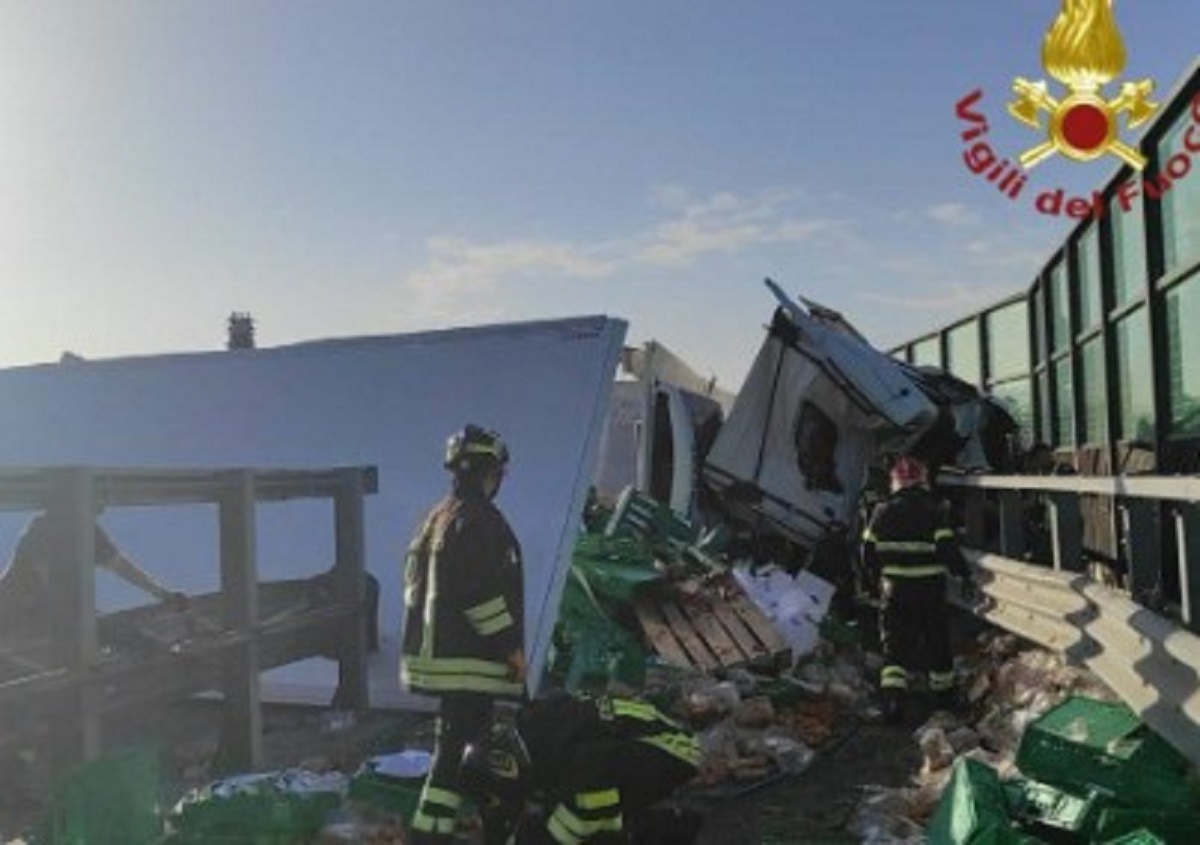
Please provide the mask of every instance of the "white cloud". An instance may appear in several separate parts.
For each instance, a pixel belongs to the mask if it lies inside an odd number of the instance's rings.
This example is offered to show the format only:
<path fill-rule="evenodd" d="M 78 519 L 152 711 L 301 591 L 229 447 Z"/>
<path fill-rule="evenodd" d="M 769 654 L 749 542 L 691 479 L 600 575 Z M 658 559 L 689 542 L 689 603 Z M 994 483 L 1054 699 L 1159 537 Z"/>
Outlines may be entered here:
<path fill-rule="evenodd" d="M 1042 263 L 1048 256 L 1047 250 L 1030 246 L 1027 241 L 1018 236 L 1006 235 L 996 235 L 991 237 L 975 239 L 966 243 L 964 248 L 970 260 L 978 266 L 984 266 L 1009 270 L 1020 268 L 1028 271 L 1030 283 Z"/>
<path fill-rule="evenodd" d="M 851 226 L 850 222 L 801 213 L 802 193 L 793 189 L 778 189 L 747 196 L 724 191 L 697 199 L 679 186 L 663 186 L 654 191 L 653 199 L 672 213 L 668 218 L 620 239 L 587 243 L 521 239 L 481 244 L 462 237 L 441 236 L 427 240 L 427 261 L 403 280 L 405 295 L 410 297 L 407 307 L 431 318 L 464 317 L 463 304 L 481 302 L 505 279 L 552 276 L 566 280 L 602 279 L 621 272 L 656 267 L 686 267 L 707 255 L 735 253 L 763 245 L 803 242 L 821 234 Z M 484 314 L 470 306 L 469 317 L 498 316 L 494 309 Z"/>
<path fill-rule="evenodd" d="M 501 305 L 491 300 L 490 294 L 498 283 L 508 278 L 549 274 L 569 279 L 601 278 L 612 272 L 612 262 L 599 257 L 595 251 L 568 243 L 517 240 L 486 244 L 475 244 L 463 238 L 437 237 L 427 241 L 428 260 L 405 279 L 404 288 L 413 298 L 409 308 L 423 316 L 437 319 L 450 318 L 493 319 L 504 315 Z"/>
<path fill-rule="evenodd" d="M 935 288 L 926 293 L 914 294 L 909 287 L 908 292 L 900 294 L 886 294 L 874 292 L 861 293 L 860 298 L 866 301 L 895 308 L 961 317 L 993 304 L 1014 292 L 1012 286 L 990 285 L 975 285 L 963 283 L 955 283 Z"/>
<path fill-rule="evenodd" d="M 681 216 L 654 227 L 636 258 L 642 261 L 660 265 L 683 265 L 709 253 L 731 253 L 755 246 L 802 242 L 828 230 L 849 226 L 848 222 L 821 215 L 811 216 L 799 215 L 795 207 L 805 198 L 803 192 L 793 189 L 779 189 L 744 198 L 730 193 L 719 193 L 704 200 L 684 205 L 681 209 Z"/>
<path fill-rule="evenodd" d="M 650 236 L 649 241 L 637 254 L 637 259 L 651 264 L 680 265 L 689 263 L 697 257 L 714 252 L 734 252 L 753 244 L 762 243 L 763 235 L 761 227 L 754 225 L 727 221 L 717 224 L 692 218 L 662 223 Z"/>
<path fill-rule="evenodd" d="M 975 225 L 981 221 L 977 212 L 962 203 L 948 202 L 927 208 L 924 213 L 926 217 L 944 225 L 955 227 L 963 227 Z"/>
<path fill-rule="evenodd" d="M 799 189 L 789 188 L 750 193 L 720 192 L 699 196 L 676 184 L 655 188 L 649 200 L 662 212 L 659 219 L 610 239 L 583 241 L 526 238 L 487 242 L 464 237 L 441 236 L 427 240 L 425 261 L 388 294 L 393 308 L 398 301 L 411 322 L 421 325 L 493 321 L 521 316 L 507 309 L 525 306 L 519 296 L 498 295 L 506 283 L 557 281 L 562 283 L 644 278 L 701 267 L 714 256 L 744 256 L 754 264 L 766 248 L 793 245 L 801 266 L 861 302 L 862 313 L 846 312 L 862 327 L 896 342 L 915 332 L 993 304 L 1018 290 L 1026 277 L 1032 278 L 1044 254 L 1021 227 L 983 229 L 975 213 L 958 203 L 932 206 L 920 216 L 970 232 L 970 237 L 912 242 L 903 226 L 878 219 L 869 234 L 854 220 L 839 216 L 848 203 L 819 202 Z"/>

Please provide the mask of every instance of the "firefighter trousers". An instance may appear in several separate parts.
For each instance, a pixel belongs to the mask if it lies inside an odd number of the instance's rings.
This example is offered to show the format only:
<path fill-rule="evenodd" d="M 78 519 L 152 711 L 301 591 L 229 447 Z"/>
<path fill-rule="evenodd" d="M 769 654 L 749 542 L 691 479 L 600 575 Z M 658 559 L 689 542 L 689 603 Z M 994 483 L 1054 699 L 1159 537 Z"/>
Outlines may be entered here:
<path fill-rule="evenodd" d="M 478 693 L 460 692 L 442 694 L 435 732 L 435 746 L 430 771 L 422 790 L 419 803 L 411 824 L 413 845 L 431 845 L 450 842 L 454 833 L 457 815 L 464 798 L 459 785 L 459 771 L 464 750 L 469 743 L 485 743 L 489 738 L 493 721 L 493 697 Z"/>
<path fill-rule="evenodd" d="M 948 692 L 954 685 L 953 658 L 949 635 L 949 611 L 946 599 L 946 579 L 943 574 L 919 577 L 885 577 L 882 584 L 881 643 L 884 660 L 880 685 L 883 691 L 903 691 L 908 688 L 909 672 L 916 670 L 929 671 L 929 690 L 938 693 Z"/>

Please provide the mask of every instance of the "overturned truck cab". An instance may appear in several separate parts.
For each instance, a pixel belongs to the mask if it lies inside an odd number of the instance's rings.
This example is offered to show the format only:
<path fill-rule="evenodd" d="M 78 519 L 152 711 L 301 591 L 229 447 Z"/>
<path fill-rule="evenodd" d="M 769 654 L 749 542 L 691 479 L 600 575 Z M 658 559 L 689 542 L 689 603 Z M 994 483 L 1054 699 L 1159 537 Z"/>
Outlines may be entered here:
<path fill-rule="evenodd" d="M 705 481 L 716 494 L 725 517 L 760 534 L 773 534 L 806 554 L 832 540 L 856 536 L 860 501 L 870 470 L 891 453 L 913 453 L 935 466 L 953 466 L 970 472 L 1002 465 L 1009 435 L 1016 427 L 1007 413 L 971 386 L 943 372 L 914 368 L 873 348 L 839 313 L 805 300 L 798 304 L 768 279 L 767 284 L 778 301 L 768 334 L 706 459 L 703 470 Z"/>

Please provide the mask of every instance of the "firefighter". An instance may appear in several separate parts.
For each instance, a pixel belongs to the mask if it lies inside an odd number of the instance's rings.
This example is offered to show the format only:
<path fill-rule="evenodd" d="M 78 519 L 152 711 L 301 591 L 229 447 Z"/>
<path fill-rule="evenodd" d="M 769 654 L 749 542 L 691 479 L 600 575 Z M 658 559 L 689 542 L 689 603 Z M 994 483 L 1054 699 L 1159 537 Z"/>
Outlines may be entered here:
<path fill-rule="evenodd" d="M 948 574 L 970 577 L 945 511 L 933 497 L 928 487 L 927 468 L 918 458 L 903 456 L 896 459 L 890 471 L 892 494 L 875 508 L 863 535 L 863 560 L 866 570 L 879 580 L 881 601 L 880 630 L 884 661 L 880 681 L 884 714 L 891 722 L 900 719 L 903 693 L 908 689 L 909 669 L 924 664 L 928 669 L 928 685 L 941 707 L 951 707 L 954 702 L 953 657 L 949 639 L 946 588 Z"/>
<path fill-rule="evenodd" d="M 433 761 L 412 820 L 413 843 L 450 842 L 463 798 L 458 785 L 458 770 L 466 744 L 489 737 L 495 699 L 523 697 L 525 676 L 522 561 L 519 544 L 508 523 L 493 501 L 500 487 L 510 455 L 498 434 L 469 424 L 447 440 L 444 466 L 453 475 L 452 492 L 432 509 L 408 549 L 405 576 L 405 621 L 400 676 L 409 689 L 440 698 Z"/>
<path fill-rule="evenodd" d="M 520 710 L 512 727 L 497 731 L 488 744 L 468 747 L 462 763 L 463 786 L 481 809 L 487 845 L 498 845 L 513 838 L 518 845 L 573 845 L 600 842 L 627 842 L 659 845 L 691 843 L 699 832 L 698 815 L 663 801 L 698 773 L 701 753 L 695 735 L 647 703 L 614 697 L 579 697 L 558 693 L 530 702 Z"/>

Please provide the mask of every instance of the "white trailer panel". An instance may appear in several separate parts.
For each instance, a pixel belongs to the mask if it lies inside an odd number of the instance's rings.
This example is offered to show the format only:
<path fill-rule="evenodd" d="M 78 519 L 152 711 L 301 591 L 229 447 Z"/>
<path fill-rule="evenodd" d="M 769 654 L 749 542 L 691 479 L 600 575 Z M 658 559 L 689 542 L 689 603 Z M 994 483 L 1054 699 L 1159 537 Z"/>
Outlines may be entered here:
<path fill-rule="evenodd" d="M 446 436 L 469 421 L 497 429 L 509 444 L 514 459 L 498 501 L 522 542 L 526 559 L 527 642 L 535 687 L 545 658 L 626 327 L 624 322 L 605 317 L 581 318 L 394 336 L 339 339 L 279 348 L 82 361 L 0 370 L 0 464 L 212 468 L 318 468 L 361 464 L 379 467 L 379 493 L 366 499 L 366 567 L 381 581 L 381 649 L 370 661 L 372 703 L 389 707 L 403 702 L 397 679 L 399 630 L 402 623 L 401 563 L 405 547 L 425 511 L 449 486 L 441 462 Z M 113 509 L 101 521 L 120 547 L 168 586 L 195 593 L 219 588 L 215 506 Z M 332 521 L 327 504 L 301 501 L 259 506 L 259 570 L 263 579 L 297 578 L 322 572 L 333 563 Z M 280 700 L 327 702 L 336 684 L 336 664 L 314 659 L 271 671 L 264 692 Z M 146 598 L 102 572 L 97 574 L 97 604 L 102 611 L 138 604 Z M 11 550 L 27 514 L 0 514 L 0 549 Z"/>

